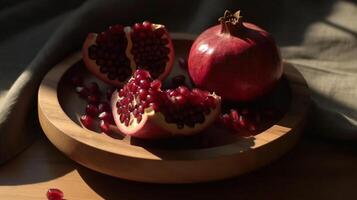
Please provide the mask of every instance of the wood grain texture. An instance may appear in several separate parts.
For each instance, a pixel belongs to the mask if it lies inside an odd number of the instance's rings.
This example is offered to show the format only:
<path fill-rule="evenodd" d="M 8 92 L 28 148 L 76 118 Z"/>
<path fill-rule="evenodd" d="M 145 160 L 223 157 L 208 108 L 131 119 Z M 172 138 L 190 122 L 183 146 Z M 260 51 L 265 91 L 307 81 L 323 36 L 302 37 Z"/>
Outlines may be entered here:
<path fill-rule="evenodd" d="M 73 64 L 82 57 L 78 53 L 69 57 L 52 69 L 46 76 L 41 84 L 38 96 L 38 107 L 40 123 L 46 135 L 53 144 L 70 158 L 83 165 L 96 171 L 113 176 L 136 181 L 160 183 L 191 183 L 218 180 L 237 176 L 265 165 L 276 159 L 290 149 L 297 142 L 304 124 L 310 101 L 306 83 L 299 72 L 292 65 L 284 64 L 285 74 L 288 81 L 292 96 L 289 110 L 279 122 L 263 132 L 253 137 L 243 139 L 238 137 L 230 143 L 206 148 L 173 150 L 149 148 L 138 145 L 133 145 L 132 140 L 126 138 L 122 139 L 114 139 L 102 134 L 84 129 L 78 123 L 79 107 L 84 108 L 74 93 L 69 92 L 70 88 L 65 82 L 66 74 Z M 173 34 L 176 55 L 185 57 L 192 41 L 192 36 L 183 34 Z M 218 129 L 209 129 L 213 131 L 223 131 Z"/>
<path fill-rule="evenodd" d="M 357 163 L 357 149 L 354 143 L 349 143 L 338 141 L 331 141 L 318 137 L 312 137 L 308 131 L 298 144 L 284 156 L 268 166 L 247 174 L 228 180 L 216 182 L 196 184 L 176 184 L 170 185 L 139 183 L 107 176 L 85 168 L 69 159 L 59 151 L 45 138 L 40 138 L 26 151 L 4 165 L 0 166 L 0 200 L 44 200 L 47 189 L 53 187 L 60 188 L 64 192 L 66 200 L 97 200 L 101 199 L 114 200 L 141 200 L 145 199 L 154 200 L 180 200 L 184 199 L 193 200 L 212 200 L 223 199 L 228 200 L 247 199 L 279 199 L 300 200 L 333 199 L 348 200 L 357 198 L 357 192 L 355 188 L 357 177 L 356 167 Z"/>

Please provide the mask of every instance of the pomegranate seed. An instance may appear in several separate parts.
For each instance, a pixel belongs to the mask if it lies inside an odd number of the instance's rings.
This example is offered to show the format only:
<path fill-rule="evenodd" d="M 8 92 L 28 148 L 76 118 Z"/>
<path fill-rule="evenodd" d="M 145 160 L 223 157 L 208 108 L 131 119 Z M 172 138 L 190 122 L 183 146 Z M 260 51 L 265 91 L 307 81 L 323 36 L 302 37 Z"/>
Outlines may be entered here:
<path fill-rule="evenodd" d="M 112 33 L 121 33 L 122 32 L 124 27 L 121 25 L 113 25 L 115 26 L 110 26 L 109 28 Z"/>
<path fill-rule="evenodd" d="M 60 190 L 55 188 L 51 188 L 47 191 L 46 195 L 48 200 L 62 200 L 64 196 L 63 192 Z"/>
<path fill-rule="evenodd" d="M 100 126 L 99 126 L 101 131 L 107 134 L 111 132 L 110 127 L 110 125 L 108 123 L 103 120 L 100 121 Z"/>
<path fill-rule="evenodd" d="M 214 98 L 215 97 L 209 96 L 207 96 L 205 100 L 205 102 L 207 105 L 208 106 L 213 109 L 217 108 L 216 107 L 216 102 Z"/>
<path fill-rule="evenodd" d="M 133 27 L 133 30 L 136 31 L 140 31 L 142 28 L 142 24 L 138 23 L 135 23 Z"/>
<path fill-rule="evenodd" d="M 140 113 L 139 113 L 137 109 L 134 109 L 132 113 L 134 116 L 134 117 L 138 117 Z"/>
<path fill-rule="evenodd" d="M 153 110 L 158 111 L 159 106 L 158 105 L 154 103 L 150 103 L 149 106 L 153 108 Z"/>
<path fill-rule="evenodd" d="M 89 94 L 89 90 L 86 88 L 81 86 L 77 86 L 76 88 L 76 92 L 80 95 L 79 96 L 83 98 L 87 98 Z"/>
<path fill-rule="evenodd" d="M 88 115 L 82 115 L 80 118 L 81 123 L 88 129 L 91 129 L 93 126 L 94 121 L 92 117 Z"/>
<path fill-rule="evenodd" d="M 247 120 L 242 116 L 239 117 L 239 122 L 242 127 L 246 127 L 247 123 Z"/>
<path fill-rule="evenodd" d="M 146 102 L 150 103 L 154 101 L 154 97 L 152 95 L 148 94 L 146 97 Z"/>
<path fill-rule="evenodd" d="M 232 121 L 233 129 L 237 131 L 239 131 L 241 127 L 240 121 L 238 120 L 236 121 Z"/>
<path fill-rule="evenodd" d="M 130 93 L 127 97 L 129 103 L 133 101 L 134 100 L 134 96 L 131 94 Z"/>
<path fill-rule="evenodd" d="M 98 103 L 100 99 L 100 97 L 96 95 L 90 95 L 87 97 L 87 101 L 92 104 L 98 104 Z"/>
<path fill-rule="evenodd" d="M 191 94 L 189 97 L 190 101 L 193 105 L 199 105 L 203 103 L 202 101 L 203 101 L 202 97 L 199 95 L 192 93 Z M 203 107 L 205 107 L 204 104 Z"/>
<path fill-rule="evenodd" d="M 144 101 L 147 97 L 148 95 L 146 90 L 140 89 L 139 91 L 139 95 L 138 96 L 141 101 Z"/>
<path fill-rule="evenodd" d="M 135 73 L 135 79 L 141 80 L 144 79 L 151 77 L 150 76 L 149 72 L 144 70 L 137 70 Z"/>
<path fill-rule="evenodd" d="M 122 105 L 126 105 L 131 101 L 127 98 L 125 98 L 121 100 Z"/>
<path fill-rule="evenodd" d="M 91 95 L 92 94 L 93 96 L 93 94 L 97 94 L 101 91 L 99 91 L 99 87 L 97 83 L 96 82 L 92 82 L 88 85 L 88 89 Z"/>
<path fill-rule="evenodd" d="M 124 97 L 125 96 L 125 92 L 124 89 L 120 89 L 118 93 L 119 98 L 120 97 Z"/>
<path fill-rule="evenodd" d="M 124 113 L 123 115 L 122 113 L 120 116 L 120 122 L 123 123 L 124 123 L 125 117 Z M 119 113 L 118 112 L 118 114 L 119 114 Z"/>
<path fill-rule="evenodd" d="M 126 118 L 124 121 L 125 126 L 129 126 L 130 120 L 129 118 Z"/>
<path fill-rule="evenodd" d="M 148 21 L 144 21 L 143 24 L 143 29 L 147 31 L 151 31 L 152 29 L 152 23 Z"/>
<path fill-rule="evenodd" d="M 148 89 L 150 86 L 150 84 L 148 80 L 144 79 L 140 80 L 139 84 L 140 82 L 140 87 L 144 89 Z"/>
<path fill-rule="evenodd" d="M 100 113 L 106 111 L 111 111 L 111 109 L 108 103 L 107 102 L 103 102 L 99 104 L 98 107 L 98 112 Z"/>
<path fill-rule="evenodd" d="M 232 109 L 230 111 L 230 116 L 232 121 L 234 122 L 239 121 L 239 115 L 237 111 Z"/>
<path fill-rule="evenodd" d="M 175 97 L 176 102 L 181 105 L 185 104 L 186 102 L 186 98 L 184 96 L 180 95 L 179 95 Z"/>
<path fill-rule="evenodd" d="M 138 111 L 141 115 L 142 114 L 144 113 L 144 109 L 143 105 L 139 105 L 138 107 Z"/>
<path fill-rule="evenodd" d="M 98 118 L 108 123 L 113 123 L 113 117 L 111 112 L 101 112 L 98 116 Z"/>
<path fill-rule="evenodd" d="M 181 85 L 185 85 L 185 79 L 186 79 L 184 75 L 176 75 L 178 76 L 174 76 L 172 79 L 172 83 L 174 87 L 177 87 Z"/>
<path fill-rule="evenodd" d="M 189 89 L 187 87 L 183 86 L 179 86 L 176 90 L 182 95 L 187 97 L 190 93 Z"/>
<path fill-rule="evenodd" d="M 178 61 L 179 65 L 182 69 L 187 70 L 188 68 L 187 60 L 183 58 L 179 58 Z"/>
<path fill-rule="evenodd" d="M 228 114 L 224 114 L 222 115 L 221 115 L 219 119 L 221 124 L 228 127 L 231 127 L 231 119 L 229 115 Z"/>
<path fill-rule="evenodd" d="M 169 92 L 169 96 L 174 97 L 178 95 L 178 92 L 175 90 Z"/>
<path fill-rule="evenodd" d="M 77 86 L 83 86 L 83 78 L 79 76 L 73 76 L 72 78 L 71 76 L 71 81 L 72 85 Z"/>
<path fill-rule="evenodd" d="M 97 116 L 99 112 L 97 106 L 93 104 L 88 104 L 86 107 L 85 111 L 86 113 L 87 114 L 93 117 Z"/>
<path fill-rule="evenodd" d="M 154 90 L 159 90 L 160 89 L 162 84 L 160 80 L 154 80 L 150 85 L 150 87 Z"/>
<path fill-rule="evenodd" d="M 148 107 L 149 103 L 145 101 L 143 101 L 141 102 L 143 107 L 146 108 Z"/>
<path fill-rule="evenodd" d="M 157 96 L 159 93 L 160 92 L 158 88 L 158 90 L 155 90 L 151 88 L 149 88 L 148 92 L 150 95 Z"/>
<path fill-rule="evenodd" d="M 142 119 L 142 115 L 140 115 L 135 119 L 137 119 L 137 123 L 140 123 Z"/>

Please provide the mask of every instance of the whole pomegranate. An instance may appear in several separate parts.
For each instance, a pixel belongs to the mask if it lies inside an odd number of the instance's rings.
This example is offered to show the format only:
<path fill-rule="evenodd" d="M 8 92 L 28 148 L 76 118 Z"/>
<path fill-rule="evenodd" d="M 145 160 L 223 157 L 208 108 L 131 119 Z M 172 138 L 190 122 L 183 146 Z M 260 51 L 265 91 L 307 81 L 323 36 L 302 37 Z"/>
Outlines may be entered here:
<path fill-rule="evenodd" d="M 105 82 L 114 86 L 123 86 L 136 69 L 143 69 L 148 70 L 153 77 L 161 80 L 165 79 L 172 69 L 174 58 L 174 52 L 172 42 L 165 26 L 160 24 L 155 24 L 145 20 L 143 23 L 135 23 L 132 27 L 128 26 L 116 25 L 111 26 L 105 31 L 98 34 L 96 33 L 89 33 L 83 45 L 82 50 L 83 60 L 87 69 L 97 77 Z"/>
<path fill-rule="evenodd" d="M 251 101 L 269 92 L 275 85 L 282 75 L 282 63 L 279 51 L 272 36 L 266 31 L 253 24 L 249 23 L 243 22 L 239 11 L 233 14 L 226 10 L 224 16 L 219 19 L 220 24 L 212 27 L 200 34 L 193 44 L 191 48 L 188 60 L 189 73 L 196 86 L 210 91 L 214 91 L 224 99 L 234 101 Z"/>

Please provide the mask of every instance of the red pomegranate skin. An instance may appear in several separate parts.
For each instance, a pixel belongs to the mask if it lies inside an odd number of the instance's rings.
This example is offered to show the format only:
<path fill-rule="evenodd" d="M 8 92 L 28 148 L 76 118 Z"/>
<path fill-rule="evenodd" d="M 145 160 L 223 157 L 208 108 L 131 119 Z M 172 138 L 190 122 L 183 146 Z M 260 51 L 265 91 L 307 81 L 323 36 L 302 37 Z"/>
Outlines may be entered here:
<path fill-rule="evenodd" d="M 189 73 L 196 86 L 210 91 L 214 91 L 224 99 L 234 101 L 251 101 L 269 92 L 281 77 L 283 71 L 279 51 L 272 36 L 267 32 L 253 24 L 243 22 L 241 29 L 235 36 L 228 33 L 221 33 L 221 25 L 217 25 L 210 28 L 205 31 L 196 39 L 191 48 L 188 61 L 189 69 Z"/>

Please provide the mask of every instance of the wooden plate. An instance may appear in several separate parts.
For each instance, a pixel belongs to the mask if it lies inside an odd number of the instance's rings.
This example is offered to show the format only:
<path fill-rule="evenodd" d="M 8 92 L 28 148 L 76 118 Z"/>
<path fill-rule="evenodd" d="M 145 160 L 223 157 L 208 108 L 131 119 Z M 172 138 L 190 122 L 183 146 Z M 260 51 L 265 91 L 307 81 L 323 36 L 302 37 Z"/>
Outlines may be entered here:
<path fill-rule="evenodd" d="M 286 108 L 285 113 L 277 123 L 271 125 L 264 131 L 254 136 L 247 138 L 239 137 L 235 134 L 231 134 L 218 127 L 214 126 L 199 136 L 183 139 L 176 139 L 167 141 L 167 145 L 160 146 L 128 137 L 119 137 L 113 138 L 97 132 L 82 128 L 79 117 L 84 111 L 85 102 L 78 97 L 73 88 L 69 83 L 69 79 L 73 73 L 81 73 L 87 81 L 96 79 L 79 64 L 73 65 L 81 59 L 81 54 L 77 53 L 70 56 L 54 67 L 45 77 L 41 84 L 38 95 L 38 112 L 41 125 L 46 135 L 55 146 L 73 160 L 93 170 L 113 176 L 136 181 L 159 183 L 191 183 L 218 180 L 233 177 L 261 167 L 276 159 L 289 150 L 297 141 L 302 130 L 310 102 L 308 89 L 305 81 L 299 72 L 290 64 L 284 64 L 284 77 L 277 92 L 282 107 Z M 187 57 L 188 51 L 195 36 L 184 34 L 172 34 L 176 53 L 176 57 Z M 175 67 L 173 74 L 180 73 L 181 68 Z M 103 83 L 100 87 L 106 87 Z"/>

